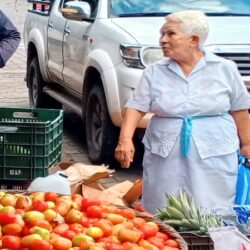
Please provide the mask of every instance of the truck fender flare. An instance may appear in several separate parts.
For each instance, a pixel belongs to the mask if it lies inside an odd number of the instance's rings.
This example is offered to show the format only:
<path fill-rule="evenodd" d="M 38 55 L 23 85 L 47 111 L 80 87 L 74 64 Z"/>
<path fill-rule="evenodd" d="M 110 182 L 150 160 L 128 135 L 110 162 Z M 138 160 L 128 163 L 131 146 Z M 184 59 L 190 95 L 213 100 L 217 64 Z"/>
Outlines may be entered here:
<path fill-rule="evenodd" d="M 44 45 L 44 40 L 46 43 L 47 39 L 46 37 L 46 42 L 44 39 L 41 33 L 38 29 L 34 29 L 30 32 L 29 37 L 29 43 L 27 44 L 33 43 L 36 49 L 41 73 L 44 81 L 49 81 L 49 79 L 46 65 L 47 59 L 47 54 L 45 53 L 47 49 L 45 43 Z"/>
<path fill-rule="evenodd" d="M 119 95 L 118 85 L 116 72 L 113 63 L 108 54 L 104 51 L 100 49 L 95 49 L 89 54 L 85 64 L 86 66 L 84 70 L 86 71 L 88 67 L 94 67 L 100 74 L 105 94 L 107 104 L 110 117 L 112 121 L 115 126 L 120 126 L 121 122 L 121 107 Z"/>

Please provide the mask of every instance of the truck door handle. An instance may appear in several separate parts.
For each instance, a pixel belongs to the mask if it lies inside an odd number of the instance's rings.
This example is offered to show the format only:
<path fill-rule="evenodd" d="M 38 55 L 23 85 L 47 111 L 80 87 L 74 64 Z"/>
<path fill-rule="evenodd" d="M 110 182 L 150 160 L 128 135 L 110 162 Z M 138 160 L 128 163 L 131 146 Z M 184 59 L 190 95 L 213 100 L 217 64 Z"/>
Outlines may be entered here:
<path fill-rule="evenodd" d="M 53 26 L 54 26 L 52 22 L 49 22 L 48 26 L 49 28 L 53 28 Z"/>
<path fill-rule="evenodd" d="M 63 31 L 68 35 L 69 35 L 71 31 L 69 30 L 71 29 L 67 28 Z"/>

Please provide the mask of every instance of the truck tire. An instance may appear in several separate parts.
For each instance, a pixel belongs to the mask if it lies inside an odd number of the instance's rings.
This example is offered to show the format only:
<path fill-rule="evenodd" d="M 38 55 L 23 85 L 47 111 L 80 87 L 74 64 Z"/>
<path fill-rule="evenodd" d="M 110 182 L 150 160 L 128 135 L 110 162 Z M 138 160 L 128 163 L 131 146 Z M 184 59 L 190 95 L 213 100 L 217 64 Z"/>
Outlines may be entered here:
<path fill-rule="evenodd" d="M 27 77 L 27 83 L 29 91 L 29 99 L 30 107 L 35 108 L 53 108 L 58 109 L 62 108 L 62 104 L 52 98 L 43 92 L 43 87 L 45 86 L 45 82 L 43 80 L 40 70 L 39 62 L 37 57 L 34 57 L 31 62 L 28 68 Z"/>
<path fill-rule="evenodd" d="M 86 113 L 86 139 L 89 157 L 93 163 L 102 164 L 109 164 L 111 168 L 115 168 L 118 165 L 114 158 L 114 151 L 118 141 L 119 129 L 112 124 L 111 120 L 109 115 L 104 92 L 102 87 L 96 84 L 90 91 L 87 102 Z"/>

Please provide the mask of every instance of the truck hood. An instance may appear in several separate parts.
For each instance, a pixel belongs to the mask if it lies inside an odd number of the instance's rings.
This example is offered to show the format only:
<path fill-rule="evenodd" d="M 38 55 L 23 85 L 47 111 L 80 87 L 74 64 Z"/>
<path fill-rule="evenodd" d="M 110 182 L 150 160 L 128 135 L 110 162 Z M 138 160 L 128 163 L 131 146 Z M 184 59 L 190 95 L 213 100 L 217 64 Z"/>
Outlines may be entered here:
<path fill-rule="evenodd" d="M 221 47 L 221 45 L 231 46 L 230 49 L 232 53 L 232 46 L 244 45 L 243 47 L 250 47 L 250 17 L 230 17 L 222 16 L 220 17 L 209 17 L 209 27 L 210 29 L 208 38 L 206 44 L 206 46 L 212 50 L 216 47 Z M 124 30 L 129 34 L 140 44 L 148 45 L 152 45 L 156 46 L 159 45 L 159 31 L 161 26 L 164 22 L 164 17 L 124 17 L 122 18 L 116 18 L 112 19 L 112 22 Z"/>
<path fill-rule="evenodd" d="M 164 17 L 123 17 L 121 18 L 116 18 L 112 19 L 113 23 L 120 27 L 121 28 L 133 37 L 138 43 L 138 44 L 151 45 L 159 45 L 159 37 L 160 33 L 159 32 L 160 28 L 164 22 Z"/>

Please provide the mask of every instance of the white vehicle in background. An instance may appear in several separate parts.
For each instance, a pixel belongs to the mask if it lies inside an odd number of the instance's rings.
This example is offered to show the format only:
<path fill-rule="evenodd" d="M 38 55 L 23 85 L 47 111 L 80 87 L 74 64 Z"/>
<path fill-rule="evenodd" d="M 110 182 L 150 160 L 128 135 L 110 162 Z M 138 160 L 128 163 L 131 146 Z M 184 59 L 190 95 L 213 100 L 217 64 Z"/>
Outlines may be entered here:
<path fill-rule="evenodd" d="M 161 50 L 159 46 L 159 30 L 164 21 L 164 16 L 171 12 L 186 9 L 198 9 L 203 11 L 209 16 L 210 32 L 206 45 L 207 49 L 219 55 L 235 61 L 248 88 L 250 89 L 250 4 L 249 0 L 217 0 L 205 1 L 185 0 L 90 0 L 84 1 L 54 0 L 28 0 L 31 4 L 25 23 L 24 36 L 27 53 L 27 86 L 29 90 L 30 103 L 32 107 L 60 108 L 63 104 L 78 114 L 83 118 L 90 160 L 95 163 L 108 163 L 112 160 L 121 122 L 121 111 L 130 96 L 137 85 L 144 69 L 149 65 L 162 57 Z M 138 127 L 144 129 L 147 124 L 148 117 L 145 117 Z"/>

